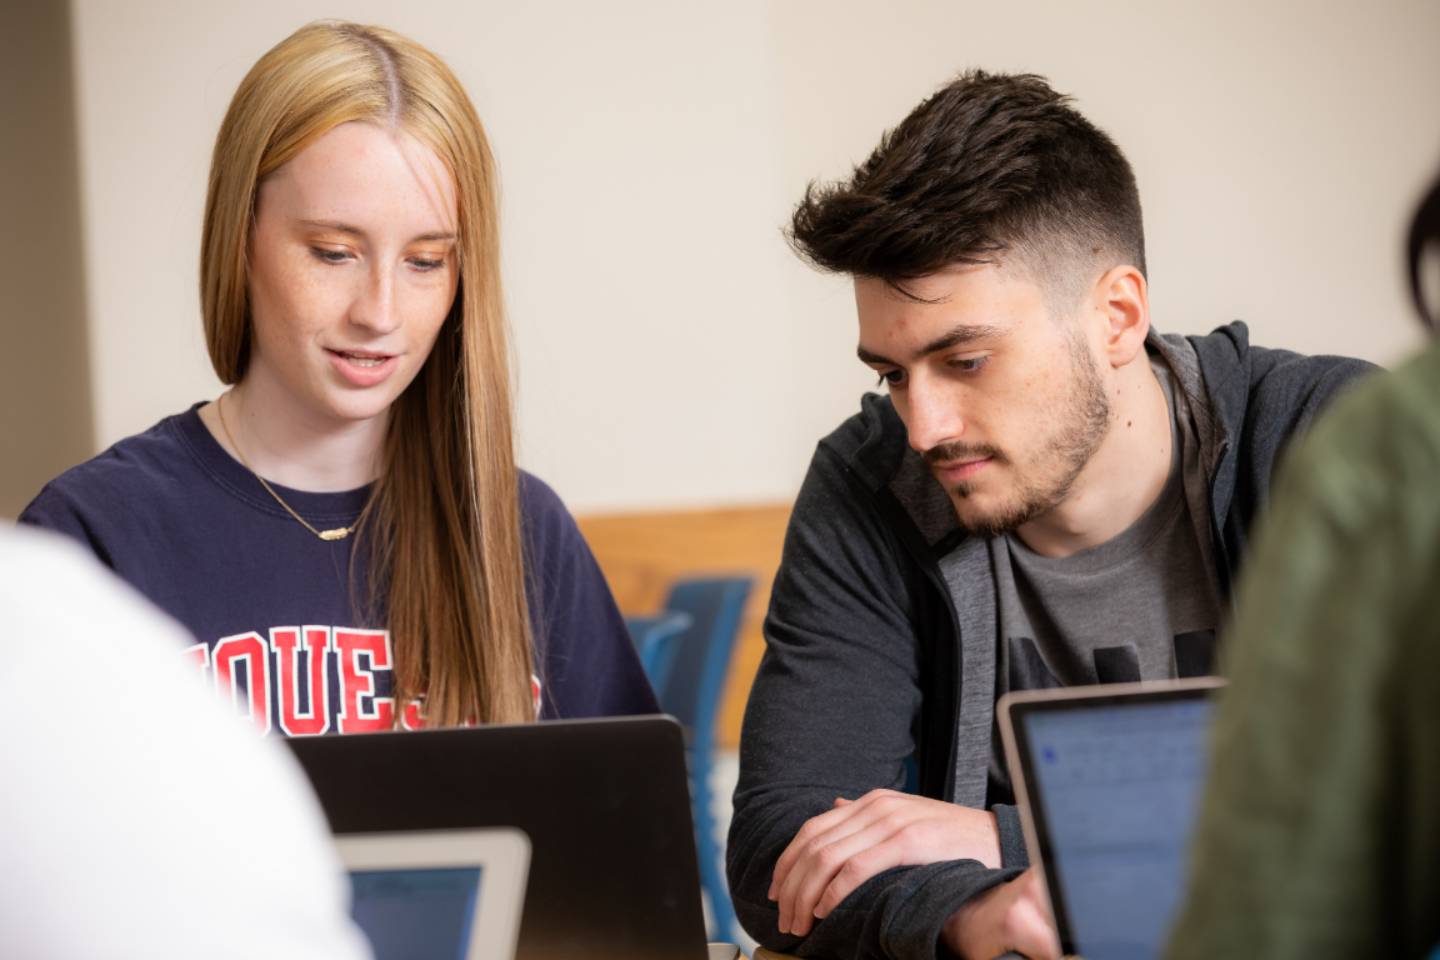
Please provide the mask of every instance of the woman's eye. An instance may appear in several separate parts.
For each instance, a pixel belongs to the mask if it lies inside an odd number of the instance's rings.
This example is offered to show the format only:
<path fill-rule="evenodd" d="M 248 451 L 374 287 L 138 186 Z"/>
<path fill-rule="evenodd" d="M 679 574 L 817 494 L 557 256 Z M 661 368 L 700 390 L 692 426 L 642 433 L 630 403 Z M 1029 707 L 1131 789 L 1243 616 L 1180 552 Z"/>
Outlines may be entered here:
<path fill-rule="evenodd" d="M 310 247 L 313 256 L 325 263 L 338 264 L 351 259 L 351 255 L 346 251 L 330 249 L 321 247 Z"/>
<path fill-rule="evenodd" d="M 435 270 L 445 265 L 445 259 L 434 259 L 418 257 L 412 257 L 409 262 L 419 270 L 426 271 Z"/>

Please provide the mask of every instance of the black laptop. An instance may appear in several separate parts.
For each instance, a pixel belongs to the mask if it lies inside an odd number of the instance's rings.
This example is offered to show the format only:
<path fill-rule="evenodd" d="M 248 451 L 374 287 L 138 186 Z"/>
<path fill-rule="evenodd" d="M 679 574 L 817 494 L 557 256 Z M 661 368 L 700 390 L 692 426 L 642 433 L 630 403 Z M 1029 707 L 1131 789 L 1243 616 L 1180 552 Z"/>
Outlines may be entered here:
<path fill-rule="evenodd" d="M 524 830 L 532 844 L 528 887 L 516 954 L 517 960 L 619 960 L 707 960 L 707 950 L 681 728 L 669 717 L 644 717 L 427 731 L 302 738 L 287 741 L 309 777 L 334 834 L 509 826 Z"/>

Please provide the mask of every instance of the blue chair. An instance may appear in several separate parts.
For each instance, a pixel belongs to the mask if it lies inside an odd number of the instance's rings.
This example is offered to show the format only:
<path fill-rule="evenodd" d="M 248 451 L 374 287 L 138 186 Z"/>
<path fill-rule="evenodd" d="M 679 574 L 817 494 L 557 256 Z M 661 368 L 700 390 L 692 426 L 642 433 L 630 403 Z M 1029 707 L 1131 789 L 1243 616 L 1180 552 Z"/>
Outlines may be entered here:
<path fill-rule="evenodd" d="M 674 612 L 668 612 L 657 615 L 624 617 L 645 673 L 653 689 L 658 691 L 665 685 L 677 648 L 677 643 L 692 624 L 689 614 Z"/>
<path fill-rule="evenodd" d="M 676 717 L 687 730 L 687 747 L 692 807 L 702 884 L 710 909 L 713 927 L 708 934 L 713 941 L 738 942 L 738 927 L 725 879 L 712 804 L 710 781 L 714 765 L 714 745 L 721 696 L 753 579 L 747 576 L 682 579 L 674 583 L 665 602 L 666 612 L 688 615 L 692 624 L 675 641 L 661 680 L 654 685 L 662 710 Z"/>

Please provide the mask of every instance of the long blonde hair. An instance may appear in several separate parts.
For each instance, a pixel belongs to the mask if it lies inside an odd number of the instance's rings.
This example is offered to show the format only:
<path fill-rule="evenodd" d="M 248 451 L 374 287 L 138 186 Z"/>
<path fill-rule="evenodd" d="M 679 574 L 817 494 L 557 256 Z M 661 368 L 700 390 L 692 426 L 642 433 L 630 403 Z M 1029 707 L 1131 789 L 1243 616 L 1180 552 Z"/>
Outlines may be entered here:
<path fill-rule="evenodd" d="M 463 88 L 445 64 L 423 47 L 389 30 L 325 20 L 303 27 L 262 56 L 239 85 L 217 136 L 207 194 L 201 258 L 201 292 L 205 332 L 212 364 L 223 383 L 236 384 L 248 370 L 251 334 L 246 255 L 260 183 L 325 133 L 345 122 L 360 121 L 406 131 L 431 148 L 453 175 L 458 200 L 457 253 L 460 277 L 455 301 L 423 369 L 391 408 L 381 467 L 361 528 L 372 548 L 371 583 L 386 591 L 385 608 L 394 649 L 397 708 L 422 696 L 427 724 L 519 722 L 534 718 L 530 679 L 533 667 L 512 433 L 508 352 L 500 282 L 495 168 L 481 123 Z"/>

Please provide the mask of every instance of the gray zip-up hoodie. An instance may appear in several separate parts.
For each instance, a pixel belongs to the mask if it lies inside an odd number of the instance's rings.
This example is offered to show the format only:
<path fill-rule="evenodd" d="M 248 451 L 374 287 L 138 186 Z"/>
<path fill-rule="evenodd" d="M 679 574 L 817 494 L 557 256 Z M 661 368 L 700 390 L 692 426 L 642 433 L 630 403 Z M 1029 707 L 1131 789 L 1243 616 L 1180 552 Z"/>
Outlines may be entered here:
<path fill-rule="evenodd" d="M 727 853 L 732 898 L 743 926 L 764 946 L 811 958 L 933 958 L 941 955 L 938 937 L 945 920 L 968 899 L 1018 874 L 1027 862 L 1018 819 L 1007 798 L 986 794 L 993 716 L 996 586 L 984 541 L 960 531 L 948 499 L 907 444 L 905 430 L 887 397 L 870 394 L 857 414 L 820 442 L 794 508 L 765 626 L 767 648 L 747 706 L 741 748 L 741 771 Z M 1250 347 L 1247 328 L 1237 321 L 1204 337 L 1152 336 L 1147 346 L 1167 363 L 1186 398 L 1208 476 L 1208 490 L 1187 492 L 1210 505 L 1208 548 L 1227 596 L 1281 451 L 1345 385 L 1372 368 L 1361 361 Z M 1005 867 L 994 871 L 971 859 L 889 870 L 864 883 L 803 939 L 778 933 L 776 906 L 766 897 L 775 862 L 806 820 L 830 809 L 835 797 L 856 798 L 871 789 L 904 787 L 910 770 L 921 794 L 996 812 Z M 943 556 L 949 581 L 965 599 L 956 604 L 939 565 Z"/>

